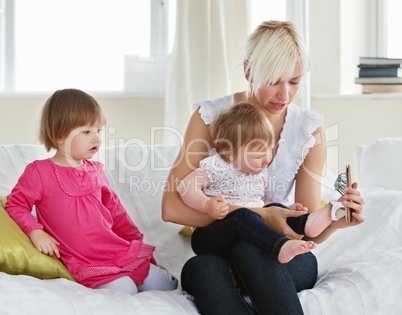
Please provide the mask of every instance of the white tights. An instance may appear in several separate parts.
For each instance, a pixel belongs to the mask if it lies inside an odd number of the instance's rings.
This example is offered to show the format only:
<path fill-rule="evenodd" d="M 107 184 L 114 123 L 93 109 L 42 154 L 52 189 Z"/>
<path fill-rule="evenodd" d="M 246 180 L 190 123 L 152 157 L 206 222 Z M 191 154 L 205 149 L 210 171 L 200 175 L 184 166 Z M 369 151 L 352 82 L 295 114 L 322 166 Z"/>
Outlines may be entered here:
<path fill-rule="evenodd" d="M 149 273 L 147 277 L 142 285 L 137 286 L 129 276 L 124 276 L 108 283 L 96 286 L 94 289 L 109 289 L 122 291 L 127 293 L 131 295 L 137 294 L 139 292 L 151 290 L 160 290 L 164 291 L 176 289 L 178 284 L 178 280 L 174 277 L 165 269 L 160 268 L 150 263 L 150 269 Z"/>

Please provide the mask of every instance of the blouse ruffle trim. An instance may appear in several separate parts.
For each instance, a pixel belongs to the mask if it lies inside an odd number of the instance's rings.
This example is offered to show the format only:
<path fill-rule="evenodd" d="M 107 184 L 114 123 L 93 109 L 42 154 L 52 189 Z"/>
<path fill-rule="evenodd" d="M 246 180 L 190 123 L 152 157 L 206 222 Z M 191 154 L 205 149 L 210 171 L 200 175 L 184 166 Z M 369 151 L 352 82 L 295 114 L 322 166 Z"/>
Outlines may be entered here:
<path fill-rule="evenodd" d="M 317 111 L 313 110 L 306 110 L 303 114 L 303 120 L 302 124 L 304 133 L 305 133 L 306 141 L 301 141 L 300 143 L 298 152 L 302 152 L 298 157 L 297 163 L 294 174 L 296 174 L 301 165 L 304 161 L 309 151 L 315 144 L 316 140 L 312 133 L 316 131 L 318 127 L 322 125 L 324 118 L 322 114 Z"/>
<path fill-rule="evenodd" d="M 195 110 L 199 108 L 199 112 L 201 116 L 201 117 L 205 123 L 207 125 L 211 124 L 213 120 L 216 116 L 218 114 L 225 108 L 233 104 L 233 101 L 234 95 L 232 94 L 212 101 L 208 100 L 202 101 L 197 103 L 193 105 L 193 109 Z"/>
<path fill-rule="evenodd" d="M 318 111 L 312 110 L 304 110 L 291 103 L 288 110 L 295 111 L 294 113 L 288 113 L 285 120 L 285 126 L 282 132 L 280 139 L 292 139 L 295 135 L 292 126 L 297 125 L 301 125 L 299 139 L 295 145 L 298 147 L 294 149 L 294 153 L 290 158 L 294 160 L 280 171 L 276 173 L 276 178 L 280 178 L 288 183 L 292 183 L 307 155 L 309 151 L 314 145 L 316 141 L 312 133 L 316 131 L 318 127 L 322 125 L 324 118 Z M 286 190 L 276 191 L 273 193 L 268 190 L 265 195 L 267 199 L 277 202 L 283 202 L 287 198 L 287 194 L 292 190 L 288 189 Z M 301 122 L 297 123 L 300 118 Z"/>

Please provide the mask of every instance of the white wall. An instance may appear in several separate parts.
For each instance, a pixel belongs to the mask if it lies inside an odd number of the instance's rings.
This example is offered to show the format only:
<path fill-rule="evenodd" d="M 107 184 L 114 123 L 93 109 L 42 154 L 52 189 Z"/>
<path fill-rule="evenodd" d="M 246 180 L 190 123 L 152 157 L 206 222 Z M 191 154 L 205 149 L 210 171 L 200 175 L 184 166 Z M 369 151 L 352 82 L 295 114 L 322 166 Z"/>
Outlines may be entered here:
<path fill-rule="evenodd" d="M 124 143 L 129 143 L 137 138 L 146 143 L 151 143 L 152 136 L 151 131 L 151 127 L 163 126 L 164 112 L 164 98 L 135 98 L 113 97 L 98 97 L 94 95 L 104 110 L 107 122 L 104 132 L 106 137 L 105 145 L 121 142 Z M 46 100 L 47 96 L 41 97 L 5 98 L 0 98 L 0 110 L 1 114 L 0 135 L 0 144 L 24 143 L 35 144 L 39 144 L 37 139 L 38 123 L 41 109 Z M 162 143 L 163 136 L 159 133 L 155 133 L 155 143 Z"/>
<path fill-rule="evenodd" d="M 310 35 L 311 79 L 311 93 L 339 93 L 340 71 L 340 35 L 339 31 L 340 27 L 340 8 L 338 0 L 332 1 L 310 1 L 310 21 L 309 25 Z M 321 2 L 327 2 L 326 5 L 322 5 Z"/>
<path fill-rule="evenodd" d="M 313 97 L 311 103 L 313 109 L 317 110 L 325 116 L 324 127 L 326 132 L 327 142 L 327 167 L 334 173 L 339 173 L 344 171 L 344 167 L 348 164 L 354 165 L 353 154 L 355 146 L 361 144 L 367 144 L 378 138 L 385 137 L 402 137 L 402 94 L 400 97 L 390 98 L 341 97 L 335 98 L 323 97 Z"/>
<path fill-rule="evenodd" d="M 310 51 L 312 63 L 311 66 L 311 93 L 330 93 L 353 94 L 361 92 L 361 86 L 354 84 L 354 80 L 358 73 L 357 67 L 360 56 L 364 56 L 369 54 L 369 31 L 370 27 L 369 12 L 369 4 L 370 0 L 323 0 L 317 1 L 313 0 L 309 2 L 310 4 Z"/>
<path fill-rule="evenodd" d="M 361 95 L 361 85 L 354 84 L 354 80 L 358 73 L 359 56 L 370 55 L 370 43 L 369 39 L 372 21 L 370 21 L 369 8 L 371 0 L 310 0 L 310 48 L 312 64 L 311 69 L 311 90 L 312 94 L 311 107 L 321 112 L 325 117 L 324 125 L 328 141 L 327 154 L 327 167 L 335 173 L 342 171 L 346 164 L 353 164 L 353 150 L 356 145 L 369 143 L 379 137 L 402 137 L 402 95 L 379 95 L 375 96 Z"/>
<path fill-rule="evenodd" d="M 353 164 L 353 148 L 359 144 L 366 144 L 380 137 L 402 137 L 402 96 L 392 98 L 356 97 L 351 96 L 335 97 L 328 95 L 314 96 L 311 101 L 311 107 L 323 114 L 325 118 L 324 125 L 327 137 L 328 158 L 327 165 L 332 172 L 336 173 L 347 164 Z M 163 126 L 164 108 L 164 100 L 160 98 L 145 99 L 141 98 L 97 98 L 105 112 L 107 119 L 107 124 L 105 130 L 105 145 L 124 143 L 140 142 L 151 143 L 152 139 L 151 127 Z M 41 108 L 45 101 L 46 97 L 38 98 L 6 99 L 0 98 L 1 123 L 0 128 L 0 144 L 25 143 L 38 144 L 37 137 L 38 120 Z M 156 131 L 154 143 L 163 143 L 163 135 Z"/>

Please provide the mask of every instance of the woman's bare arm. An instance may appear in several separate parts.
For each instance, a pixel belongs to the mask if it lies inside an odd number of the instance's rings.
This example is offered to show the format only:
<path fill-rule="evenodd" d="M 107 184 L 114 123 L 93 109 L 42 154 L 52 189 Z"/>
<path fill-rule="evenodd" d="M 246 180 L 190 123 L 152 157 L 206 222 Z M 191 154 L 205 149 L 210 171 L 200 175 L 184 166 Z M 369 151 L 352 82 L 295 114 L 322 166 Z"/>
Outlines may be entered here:
<path fill-rule="evenodd" d="M 296 178 L 296 185 L 295 200 L 308 208 L 309 212 L 313 212 L 321 208 L 321 179 L 326 157 L 326 147 L 325 134 L 323 128 L 319 127 L 313 135 L 315 136 L 316 140 L 314 147 L 310 149 L 304 162 L 300 168 Z M 347 200 L 347 206 L 355 209 L 355 213 L 353 217 L 353 222 L 349 226 L 357 225 L 363 222 L 364 218 L 362 216 L 364 201 L 357 189 L 357 184 L 353 183 L 353 188 L 350 188 L 348 194 L 341 197 L 338 201 L 343 201 Z M 323 242 L 339 228 L 343 228 L 346 226 L 341 222 L 334 222 L 323 231 L 320 235 L 313 239 L 317 243 Z"/>
<path fill-rule="evenodd" d="M 209 156 L 210 151 L 213 146 L 209 128 L 202 119 L 198 111 L 194 111 L 189 123 L 184 137 L 184 141 L 179 153 L 168 176 L 166 187 L 162 200 L 162 220 L 184 225 L 197 226 L 205 226 L 213 222 L 213 219 L 206 214 L 191 208 L 184 204 L 177 191 L 177 187 L 181 180 L 187 176 L 191 172 L 197 169 L 201 160 Z"/>
<path fill-rule="evenodd" d="M 296 177 L 295 196 L 295 202 L 299 203 L 308 208 L 309 212 L 313 212 L 321 208 L 321 184 L 322 174 L 326 158 L 326 142 L 324 129 L 321 125 L 313 134 L 316 140 L 315 144 L 309 151 L 305 159 L 300 167 Z"/>
<path fill-rule="evenodd" d="M 309 151 L 303 163 L 299 169 L 296 179 L 295 198 L 295 202 L 303 204 L 303 206 L 307 207 L 310 213 L 315 211 L 321 208 L 321 182 L 323 169 L 325 164 L 326 154 L 326 142 L 324 129 L 321 125 L 313 134 L 316 140 L 315 144 Z M 317 244 L 327 239 L 330 235 L 337 230 L 333 228 L 329 227 L 323 231 L 320 235 L 313 239 Z M 306 237 L 305 237 L 305 239 L 311 239 Z"/>

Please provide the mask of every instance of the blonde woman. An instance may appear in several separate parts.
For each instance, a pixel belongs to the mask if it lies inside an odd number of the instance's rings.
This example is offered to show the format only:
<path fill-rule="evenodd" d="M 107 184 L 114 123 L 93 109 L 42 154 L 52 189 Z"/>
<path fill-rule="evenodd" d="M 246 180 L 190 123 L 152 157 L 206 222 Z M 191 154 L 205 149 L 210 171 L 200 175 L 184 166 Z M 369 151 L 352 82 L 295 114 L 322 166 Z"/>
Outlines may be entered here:
<path fill-rule="evenodd" d="M 275 136 L 272 160 L 269 166 L 269 187 L 265 193 L 265 198 L 274 202 L 289 205 L 295 203 L 308 208 L 309 212 L 314 212 L 320 208 L 321 185 L 320 180 L 326 157 L 326 144 L 322 116 L 314 111 L 301 109 L 292 103 L 300 87 L 301 81 L 308 67 L 308 57 L 302 40 L 293 22 L 269 21 L 260 24 L 247 40 L 244 61 L 244 72 L 249 84 L 247 91 L 239 92 L 211 101 L 200 102 L 193 106 L 196 110 L 190 120 L 179 157 L 168 177 L 169 189 L 164 194 L 162 204 L 162 216 L 166 221 L 198 227 L 204 227 L 215 220 L 209 215 L 191 208 L 184 203 L 177 192 L 177 183 L 198 167 L 200 161 L 208 156 L 214 146 L 209 126 L 215 116 L 225 109 L 241 102 L 247 102 L 261 109 L 269 120 L 273 128 Z M 299 255 L 286 264 L 279 263 L 276 257 L 244 240 L 239 240 L 233 247 L 228 259 L 212 254 L 199 255 L 189 260 L 182 269 L 182 287 L 195 297 L 195 303 L 202 314 L 251 314 L 255 312 L 261 314 L 303 314 L 297 294 L 301 290 L 313 288 L 317 277 L 317 260 L 311 252 Z M 268 208 L 252 207 L 270 227 L 292 239 L 301 239 L 300 235 L 295 233 L 286 223 L 288 218 L 300 216 L 302 212 L 274 206 Z M 339 201 L 355 210 L 351 225 L 363 223 L 362 211 L 364 202 L 355 183 Z M 313 239 L 317 244 L 331 235 L 336 229 L 346 227 L 345 219 L 332 223 L 318 236 Z M 241 290 L 250 296 L 252 307 L 242 298 Z M 229 205 L 229 212 L 240 207 Z"/>

